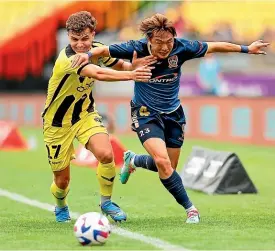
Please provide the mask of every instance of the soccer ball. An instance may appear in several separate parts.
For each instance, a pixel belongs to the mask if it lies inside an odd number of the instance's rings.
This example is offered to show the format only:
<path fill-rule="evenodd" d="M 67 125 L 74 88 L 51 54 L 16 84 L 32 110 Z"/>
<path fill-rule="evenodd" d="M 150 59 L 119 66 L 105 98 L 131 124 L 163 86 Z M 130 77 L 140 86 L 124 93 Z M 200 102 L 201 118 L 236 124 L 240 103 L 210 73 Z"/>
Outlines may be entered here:
<path fill-rule="evenodd" d="M 90 212 L 80 216 L 77 220 L 74 225 L 74 233 L 77 239 L 83 246 L 88 245 L 97 245 L 104 244 L 107 240 L 111 232 L 111 227 L 108 219 L 103 215 L 97 212 Z"/>

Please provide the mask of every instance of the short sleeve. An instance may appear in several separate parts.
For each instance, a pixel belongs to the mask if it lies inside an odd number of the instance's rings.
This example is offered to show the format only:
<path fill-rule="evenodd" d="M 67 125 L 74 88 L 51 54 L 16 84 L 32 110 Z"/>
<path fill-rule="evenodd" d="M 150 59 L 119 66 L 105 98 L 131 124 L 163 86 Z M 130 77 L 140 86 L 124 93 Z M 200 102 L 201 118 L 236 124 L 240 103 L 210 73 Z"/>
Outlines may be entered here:
<path fill-rule="evenodd" d="M 111 57 L 104 57 L 100 58 L 100 61 L 103 65 L 107 67 L 111 67 L 115 65 L 119 60 L 117 58 Z M 94 41 L 92 45 L 93 48 L 98 47 L 105 46 L 105 45 L 99 42 L 95 41 Z"/>
<path fill-rule="evenodd" d="M 107 67 L 111 67 L 115 65 L 119 60 L 120 59 L 109 57 L 103 57 L 102 60 L 103 65 Z"/>
<path fill-rule="evenodd" d="M 133 53 L 135 49 L 133 42 L 135 41 L 131 40 L 125 43 L 118 44 L 114 44 L 109 46 L 110 56 L 115 58 L 126 59 L 131 60 L 133 56 Z"/>
<path fill-rule="evenodd" d="M 189 59 L 198 58 L 205 56 L 206 53 L 208 49 L 208 46 L 206 42 L 203 42 L 195 40 L 185 40 L 184 45 L 185 43 L 185 49 L 188 57 L 187 60 Z"/>

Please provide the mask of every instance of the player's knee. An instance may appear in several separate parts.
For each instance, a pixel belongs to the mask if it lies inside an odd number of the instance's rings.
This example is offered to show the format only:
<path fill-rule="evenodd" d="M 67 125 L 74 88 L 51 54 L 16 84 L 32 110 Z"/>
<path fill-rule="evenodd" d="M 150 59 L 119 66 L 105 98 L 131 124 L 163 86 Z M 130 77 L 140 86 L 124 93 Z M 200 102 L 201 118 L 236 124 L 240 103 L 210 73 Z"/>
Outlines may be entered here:
<path fill-rule="evenodd" d="M 58 188 L 62 189 L 66 189 L 69 185 L 70 181 L 70 177 L 66 175 L 67 176 L 61 176 L 55 177 L 55 182 Z"/>
<path fill-rule="evenodd" d="M 112 149 L 102 149 L 104 150 L 100 150 L 96 153 L 96 157 L 98 161 L 105 164 L 110 163 L 113 161 L 113 153 Z"/>
<path fill-rule="evenodd" d="M 154 160 L 159 170 L 161 170 L 162 173 L 166 174 L 170 173 L 171 167 L 171 163 L 169 159 L 164 157 L 155 157 Z"/>

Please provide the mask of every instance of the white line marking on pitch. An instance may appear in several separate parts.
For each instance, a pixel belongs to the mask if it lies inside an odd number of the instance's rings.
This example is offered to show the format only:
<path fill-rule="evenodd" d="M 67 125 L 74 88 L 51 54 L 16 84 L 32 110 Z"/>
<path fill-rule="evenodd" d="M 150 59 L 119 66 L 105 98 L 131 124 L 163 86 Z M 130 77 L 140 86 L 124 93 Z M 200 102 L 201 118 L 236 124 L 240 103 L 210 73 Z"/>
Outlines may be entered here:
<path fill-rule="evenodd" d="M 163 250 L 174 250 L 189 251 L 183 247 L 174 245 L 170 243 L 157 238 L 146 236 L 142 234 L 123 229 L 119 227 L 113 225 L 112 228 L 112 232 L 123 237 L 125 237 L 143 242 L 150 245 Z M 12 200 L 26 204 L 35 207 L 45 210 L 53 212 L 54 210 L 54 206 L 50 204 L 46 203 L 39 202 L 39 201 L 28 198 L 19 194 L 10 192 L 6 190 L 0 188 L 0 196 L 8 198 Z M 74 212 L 70 212 L 71 216 L 73 219 L 77 219 L 80 215 L 80 213 Z"/>

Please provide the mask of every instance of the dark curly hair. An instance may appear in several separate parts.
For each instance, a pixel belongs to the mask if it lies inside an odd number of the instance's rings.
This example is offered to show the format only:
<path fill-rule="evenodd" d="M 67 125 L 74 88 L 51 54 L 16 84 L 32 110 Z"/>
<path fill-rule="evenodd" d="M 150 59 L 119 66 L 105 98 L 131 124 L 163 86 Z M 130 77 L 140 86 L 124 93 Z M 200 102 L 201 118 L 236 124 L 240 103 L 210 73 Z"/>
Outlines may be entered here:
<path fill-rule="evenodd" d="M 139 28 L 143 35 L 144 35 L 149 38 L 151 38 L 155 32 L 166 31 L 170 32 L 174 37 L 177 35 L 176 32 L 175 27 L 174 27 L 172 22 L 167 19 L 164 15 L 158 13 L 156 14 L 143 20 L 140 25 Z"/>
<path fill-rule="evenodd" d="M 90 12 L 84 11 L 80 11 L 70 15 L 66 23 L 66 27 L 67 31 L 71 31 L 75 33 L 80 33 L 86 29 L 86 28 L 90 28 L 91 31 L 94 31 L 96 27 L 97 23 L 97 20 L 92 16 Z"/>

